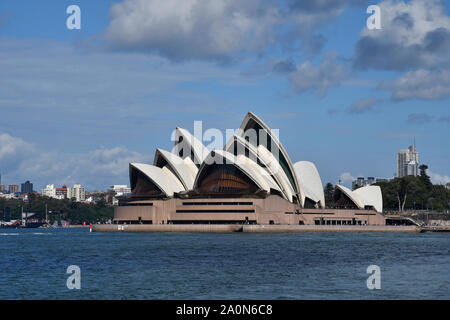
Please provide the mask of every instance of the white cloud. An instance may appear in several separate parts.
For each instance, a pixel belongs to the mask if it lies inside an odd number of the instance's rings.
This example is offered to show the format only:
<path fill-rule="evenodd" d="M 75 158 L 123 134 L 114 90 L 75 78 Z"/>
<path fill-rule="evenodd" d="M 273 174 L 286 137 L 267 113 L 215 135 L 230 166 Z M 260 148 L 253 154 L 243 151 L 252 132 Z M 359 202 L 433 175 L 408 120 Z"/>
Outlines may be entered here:
<path fill-rule="evenodd" d="M 347 108 L 346 107 L 346 112 L 350 113 L 359 114 L 364 113 L 368 111 L 373 110 L 374 105 L 379 102 L 380 102 L 380 100 L 373 97 L 369 97 L 371 98 L 361 99 L 354 102 Z"/>
<path fill-rule="evenodd" d="M 439 0 L 427 0 L 395 1 L 387 0 L 378 4 L 381 9 L 381 29 L 377 30 L 361 29 L 360 38 L 357 43 L 353 60 L 356 67 L 362 69 L 370 69 L 405 71 L 404 75 L 393 81 L 381 84 L 380 87 L 392 91 L 392 99 L 396 100 L 413 99 L 442 99 L 450 96 L 450 19 L 444 2 Z"/>
<path fill-rule="evenodd" d="M 15 170 L 18 168 L 19 164 L 18 159 L 24 159 L 31 156 L 35 151 L 33 146 L 22 139 L 17 137 L 14 137 L 6 133 L 0 133 L 0 173 L 4 174 L 6 169 Z"/>
<path fill-rule="evenodd" d="M 408 2 L 387 0 L 378 4 L 381 9 L 381 30 L 362 29 L 361 36 L 356 46 L 355 59 L 356 66 L 362 68 L 371 68 L 393 70 L 407 70 L 413 68 L 441 67 L 450 63 L 448 52 L 450 48 L 450 20 L 443 2 L 438 0 L 413 0 Z"/>
<path fill-rule="evenodd" d="M 153 0 L 126 0 L 111 6 L 111 20 L 106 32 L 105 37 L 114 49 L 129 51 L 154 52 L 161 54 L 175 60 L 181 60 L 188 58 L 227 60 L 231 54 L 246 51 L 260 52 L 265 50 L 266 46 L 274 41 L 273 26 L 279 22 L 280 13 L 278 8 L 267 5 L 262 1 L 256 0 L 245 1 L 231 0 L 227 1 L 189 0 L 180 1 L 176 0 L 157 1 Z"/>
<path fill-rule="evenodd" d="M 450 183 L 450 176 L 445 175 L 441 175 L 430 171 L 429 169 L 427 172 L 427 173 L 430 177 L 431 180 L 433 184 L 445 184 Z"/>
<path fill-rule="evenodd" d="M 340 1 L 328 0 L 324 1 L 310 0 L 273 2 L 262 0 L 185 0 L 181 1 L 175 0 L 125 0 L 113 5 L 110 11 L 111 19 L 104 35 L 107 45 L 111 50 L 134 52 L 156 53 L 176 61 L 194 59 L 225 61 L 237 60 L 240 53 L 264 54 L 270 46 L 282 47 L 285 49 L 296 50 L 300 47 L 310 53 L 318 53 L 326 41 L 323 35 L 314 33 L 315 28 L 331 22 L 342 13 L 347 5 L 353 4 L 352 1 Z"/>
<path fill-rule="evenodd" d="M 22 153 L 24 149 L 29 149 L 30 145 L 20 138 L 14 137 L 6 133 L 0 133 L 0 160 L 4 160 L 5 158 L 10 157 L 16 156 L 20 153 Z"/>
<path fill-rule="evenodd" d="M 441 99 L 450 96 L 450 71 L 444 70 L 432 70 L 419 69 L 421 70 L 412 71 L 407 73 L 401 77 L 384 86 L 386 88 L 392 90 L 392 98 L 396 100 L 411 99 L 411 98 L 426 99 Z"/>
<path fill-rule="evenodd" d="M 319 97 L 325 96 L 330 86 L 339 86 L 344 79 L 348 78 L 350 74 L 344 65 L 340 65 L 336 63 L 337 55 L 335 52 L 328 52 L 324 57 L 320 65 L 315 67 L 309 60 L 297 67 L 296 71 L 289 73 L 287 76 L 291 86 L 297 93 L 302 93 L 310 90 L 315 91 Z"/>
<path fill-rule="evenodd" d="M 65 184 L 70 185 L 76 183 L 81 183 L 90 190 L 95 189 L 104 189 L 113 184 L 122 183 L 127 183 L 128 179 L 128 164 L 131 162 L 144 162 L 148 163 L 152 161 L 152 156 L 143 154 L 129 150 L 124 147 L 105 148 L 103 147 L 83 153 L 65 154 L 54 151 L 43 151 L 28 143 L 18 138 L 13 137 L 8 134 L 0 134 L 1 147 L 6 139 L 8 143 L 8 150 L 22 149 L 26 145 L 28 152 L 25 153 L 14 152 L 14 163 L 5 161 L 6 157 L 0 157 L 0 165 L 3 171 L 2 174 L 4 183 L 7 179 L 11 183 L 19 183 L 26 180 L 34 182 L 36 191 L 47 184 L 53 184 L 60 185 Z M 1 154 L 8 155 L 12 154 L 8 151 Z M 7 148 L 3 148 L 0 150 L 7 150 Z"/>
<path fill-rule="evenodd" d="M 345 172 L 340 175 L 340 180 L 342 185 L 351 186 L 352 181 L 356 180 L 355 179 L 349 172 Z"/>

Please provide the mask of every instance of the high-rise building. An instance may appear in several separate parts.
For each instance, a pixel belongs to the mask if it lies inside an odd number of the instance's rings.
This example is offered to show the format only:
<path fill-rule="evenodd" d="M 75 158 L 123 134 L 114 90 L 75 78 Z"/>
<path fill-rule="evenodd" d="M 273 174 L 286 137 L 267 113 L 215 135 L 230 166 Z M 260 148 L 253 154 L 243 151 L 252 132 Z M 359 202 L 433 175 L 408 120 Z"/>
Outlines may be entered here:
<path fill-rule="evenodd" d="M 85 199 L 85 189 L 79 184 L 74 184 L 73 188 L 67 188 L 67 198 L 72 199 L 70 198 L 75 198 L 77 202 L 86 200 Z"/>
<path fill-rule="evenodd" d="M 418 176 L 418 152 L 416 152 L 416 147 L 414 141 L 413 145 L 409 146 L 408 149 L 404 149 L 400 150 L 397 154 L 397 177 L 401 178 L 408 175 Z"/>
<path fill-rule="evenodd" d="M 2 185 L 2 176 L 0 172 L 0 193 L 6 193 L 6 187 L 3 183 Z"/>
<path fill-rule="evenodd" d="M 21 184 L 21 192 L 22 194 L 26 194 L 33 193 L 33 184 L 29 181 L 27 180 L 26 182 Z"/>
<path fill-rule="evenodd" d="M 411 161 L 406 164 L 405 163 L 404 172 L 406 176 L 410 175 L 417 176 L 418 174 L 418 163 L 414 161 Z"/>
<path fill-rule="evenodd" d="M 9 194 L 13 194 L 19 192 L 19 186 L 16 184 L 10 184 L 8 188 L 8 192 Z"/>
<path fill-rule="evenodd" d="M 1 173 L 0 176 L 0 193 L 5 193 L 6 191 L 6 186 L 1 183 Z"/>

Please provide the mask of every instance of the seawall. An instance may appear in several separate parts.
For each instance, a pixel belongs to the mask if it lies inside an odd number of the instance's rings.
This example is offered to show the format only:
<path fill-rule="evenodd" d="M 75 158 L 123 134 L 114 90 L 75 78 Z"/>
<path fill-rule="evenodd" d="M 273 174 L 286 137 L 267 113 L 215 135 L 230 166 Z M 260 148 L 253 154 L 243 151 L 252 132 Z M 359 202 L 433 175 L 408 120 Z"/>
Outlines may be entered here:
<path fill-rule="evenodd" d="M 220 233 L 237 232 L 242 229 L 242 225 L 220 225 L 196 224 L 182 225 L 160 224 L 156 225 L 148 224 L 132 224 L 128 225 L 108 224 L 98 224 L 92 226 L 92 231 L 97 232 L 201 232 Z"/>
<path fill-rule="evenodd" d="M 92 225 L 92 232 L 199 232 L 222 233 L 237 232 L 258 233 L 269 232 L 267 233 L 308 232 L 411 232 L 421 232 L 421 228 L 417 226 L 397 226 L 375 225 L 371 226 L 349 225 L 343 225 L 339 226 L 333 225 L 249 225 L 227 224 L 220 225 L 214 224 L 185 224 L 181 225 L 165 224 L 156 225 L 148 224 L 134 224 L 128 225 L 106 224 Z"/>

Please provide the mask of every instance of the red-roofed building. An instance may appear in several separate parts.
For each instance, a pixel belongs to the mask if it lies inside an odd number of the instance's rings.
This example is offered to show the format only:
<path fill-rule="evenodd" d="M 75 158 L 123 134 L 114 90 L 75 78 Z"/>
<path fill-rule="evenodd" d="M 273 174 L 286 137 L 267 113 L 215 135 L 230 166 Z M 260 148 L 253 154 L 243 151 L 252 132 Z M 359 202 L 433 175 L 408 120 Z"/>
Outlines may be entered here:
<path fill-rule="evenodd" d="M 56 188 L 56 196 L 58 197 L 62 197 L 63 199 L 67 198 L 67 189 L 66 185 L 63 185 L 62 188 Z"/>

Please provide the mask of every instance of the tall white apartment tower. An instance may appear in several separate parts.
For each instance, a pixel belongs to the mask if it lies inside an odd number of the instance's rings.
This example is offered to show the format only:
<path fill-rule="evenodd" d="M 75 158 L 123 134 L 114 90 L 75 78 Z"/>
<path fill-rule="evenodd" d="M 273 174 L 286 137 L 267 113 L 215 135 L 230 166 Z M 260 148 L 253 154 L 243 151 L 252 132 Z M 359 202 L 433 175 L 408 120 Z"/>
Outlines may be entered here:
<path fill-rule="evenodd" d="M 397 177 L 403 177 L 409 175 L 418 176 L 418 162 L 419 164 L 418 153 L 416 151 L 415 140 L 413 144 L 407 148 L 409 149 L 404 149 L 400 150 L 397 154 Z"/>
<path fill-rule="evenodd" d="M 85 199 L 85 189 L 79 184 L 74 184 L 74 187 L 72 188 L 67 188 L 67 196 L 70 200 L 70 198 L 75 198 L 77 202 L 84 201 Z"/>

